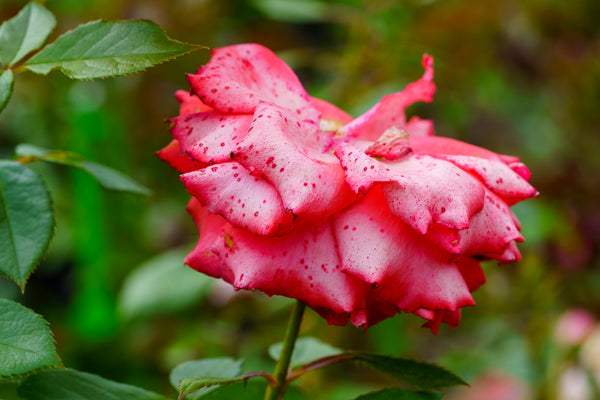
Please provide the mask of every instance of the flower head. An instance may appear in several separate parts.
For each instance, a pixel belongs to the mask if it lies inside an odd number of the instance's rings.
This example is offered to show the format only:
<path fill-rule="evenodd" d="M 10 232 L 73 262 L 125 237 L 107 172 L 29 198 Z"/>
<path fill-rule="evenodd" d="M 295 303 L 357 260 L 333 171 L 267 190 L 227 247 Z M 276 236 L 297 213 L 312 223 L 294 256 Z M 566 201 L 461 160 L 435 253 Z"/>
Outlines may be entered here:
<path fill-rule="evenodd" d="M 401 91 L 387 96 L 356 120 L 330 103 L 309 96 L 292 70 L 269 50 L 255 43 L 214 49 L 211 60 L 188 78 L 192 92 L 175 94 L 181 104 L 180 116 L 172 119 L 171 131 L 175 139 L 158 155 L 182 173 L 181 180 L 193 198 L 187 206 L 198 227 L 201 238 L 185 262 L 196 270 L 225 280 L 238 289 L 256 289 L 271 295 L 281 295 L 302 300 L 333 324 L 343 325 L 349 321 L 358 326 L 369 326 L 401 312 L 413 313 L 427 320 L 425 325 L 436 333 L 441 321 L 456 327 L 462 307 L 475 304 L 470 293 L 486 281 L 479 264 L 483 258 L 508 262 L 521 258 L 515 243 L 523 240 L 518 222 L 508 206 L 538 194 L 528 182 L 529 170 L 514 157 L 505 156 L 459 141 L 434 135 L 433 122 L 416 117 L 406 118 L 405 109 L 415 101 L 433 101 L 433 57 L 423 56 L 424 76 Z"/>

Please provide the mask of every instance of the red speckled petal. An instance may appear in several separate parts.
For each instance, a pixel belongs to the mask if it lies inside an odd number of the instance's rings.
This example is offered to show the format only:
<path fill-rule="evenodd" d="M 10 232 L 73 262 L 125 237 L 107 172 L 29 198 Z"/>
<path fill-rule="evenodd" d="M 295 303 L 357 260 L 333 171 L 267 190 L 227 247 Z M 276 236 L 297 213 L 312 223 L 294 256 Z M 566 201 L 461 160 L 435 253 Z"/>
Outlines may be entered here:
<path fill-rule="evenodd" d="M 380 183 L 392 213 L 400 218 L 421 234 L 425 234 L 433 221 L 453 229 L 463 229 L 469 226 L 469 219 L 483 207 L 485 193 L 483 185 L 468 173 L 448 162 L 423 155 L 408 156 L 392 162 L 375 160 L 346 143 L 341 143 L 336 146 L 335 152 L 346 172 L 346 181 L 354 191 L 367 191 L 376 183 Z"/>
<path fill-rule="evenodd" d="M 200 272 L 216 278 L 222 278 L 228 282 L 232 282 L 233 274 L 225 264 L 211 250 L 215 244 L 222 240 L 222 232 L 227 222 L 221 217 L 208 212 L 200 203 L 196 198 L 192 198 L 188 204 L 187 209 L 192 216 L 199 232 L 199 239 L 195 247 L 185 259 L 185 264 Z"/>
<path fill-rule="evenodd" d="M 344 183 L 344 174 L 337 158 L 327 151 L 331 137 L 318 130 L 314 124 L 300 121 L 288 110 L 263 102 L 257 109 L 248 133 L 235 152 L 235 158 L 255 175 L 263 177 L 277 189 L 283 201 L 284 207 L 290 210 L 297 216 L 318 220 L 330 215 L 349 203 L 355 197 Z"/>
<path fill-rule="evenodd" d="M 249 171 L 237 162 L 228 162 L 188 173 L 180 176 L 189 193 L 195 196 L 206 206 L 208 211 L 222 216 L 233 225 L 247 230 L 253 234 L 262 235 L 273 235 L 289 229 L 294 216 L 285 211 L 281 199 L 273 186 L 261 178 L 251 175 Z"/>
<path fill-rule="evenodd" d="M 367 282 L 378 285 L 373 292 L 379 302 L 385 302 L 407 312 L 412 312 L 420 308 L 455 310 L 460 307 L 474 304 L 467 285 L 452 255 L 441 250 L 412 230 L 399 219 L 393 216 L 387 206 L 387 202 L 381 191 L 376 188 L 369 192 L 364 199 L 341 213 L 334 218 L 334 230 L 343 267 L 346 272 Z"/>
<path fill-rule="evenodd" d="M 479 256 L 492 258 L 507 262 L 520 259 L 520 254 L 513 241 L 522 242 L 523 238 L 519 232 L 518 222 L 506 204 L 500 198 L 490 191 L 486 190 L 485 200 L 483 209 L 472 217 L 468 228 L 460 231 L 453 230 L 437 224 L 432 225 L 427 234 L 427 238 L 444 250 L 458 255 Z"/>
<path fill-rule="evenodd" d="M 433 57 L 424 54 L 423 61 L 423 66 L 425 70 L 423 77 L 418 80 L 407 85 L 403 91 L 383 97 L 380 102 L 365 113 L 354 120 L 342 128 L 340 132 L 346 135 L 361 139 L 374 141 L 382 135 L 384 131 L 393 126 L 405 129 L 407 124 L 405 110 L 409 106 L 417 101 L 421 101 L 429 103 L 433 101 L 433 96 L 435 92 L 435 86 L 433 82 Z"/>
<path fill-rule="evenodd" d="M 516 223 L 516 219 L 505 202 L 500 198 L 487 189 L 484 206 L 482 210 L 472 218 L 470 228 L 460 232 L 461 240 L 461 247 L 464 254 L 471 255 L 481 255 L 503 261 L 515 261 L 521 258 L 516 246 L 509 247 L 510 243 L 514 241 L 521 242 L 523 238 Z"/>
<path fill-rule="evenodd" d="M 364 193 L 371 189 L 376 183 L 383 182 L 392 182 L 394 178 L 389 168 L 382 163 L 366 154 L 351 144 L 344 142 L 338 142 L 334 148 L 335 156 L 339 159 L 345 173 L 345 179 L 350 188 L 356 193 Z"/>
<path fill-rule="evenodd" d="M 250 124 L 251 115 L 227 115 L 214 111 L 206 112 L 186 115 L 175 118 L 171 120 L 173 124 L 171 130 L 174 137 L 180 144 L 180 149 L 196 160 L 207 163 L 228 161 L 230 155 L 235 149 L 238 142 L 245 136 Z"/>
<path fill-rule="evenodd" d="M 204 103 L 224 113 L 253 114 L 256 108 L 260 102 L 269 102 L 291 110 L 295 114 L 302 120 L 307 120 L 317 123 L 319 119 L 319 112 L 314 105 L 295 74 L 289 66 L 268 49 L 256 44 L 242 44 L 210 50 L 212 57 L 208 63 L 200 68 L 197 74 L 188 74 L 188 80 L 192 89 Z"/>
<path fill-rule="evenodd" d="M 188 155 L 180 151 L 179 141 L 173 139 L 168 145 L 155 154 L 162 160 L 166 162 L 173 168 L 181 173 L 185 173 L 206 167 L 206 164 L 197 161 L 193 159 Z"/>
<path fill-rule="evenodd" d="M 206 105 L 195 95 L 183 90 L 179 90 L 174 94 L 177 100 L 180 104 L 180 115 L 184 115 L 208 111 L 212 111 L 212 108 Z"/>
<path fill-rule="evenodd" d="M 478 157 L 468 156 L 437 156 L 437 157 L 451 162 L 466 171 L 478 175 L 484 184 L 497 195 L 504 199 L 509 206 L 523 200 L 533 197 L 537 195 L 537 190 L 530 185 L 522 176 L 512 170 L 511 168 L 501 161 L 489 160 Z"/>
<path fill-rule="evenodd" d="M 225 232 L 228 241 L 222 241 L 213 250 L 231 269 L 235 276 L 233 284 L 236 288 L 257 289 L 271 295 L 280 295 L 298 299 L 316 309 L 326 309 L 331 311 L 332 323 L 340 323 L 338 313 L 349 313 L 355 309 L 361 307 L 367 286 L 364 282 L 342 272 L 336 249 L 336 244 L 330 223 L 326 222 L 318 226 L 310 226 L 282 237 L 273 238 L 254 236 L 242 230 L 227 228 Z"/>

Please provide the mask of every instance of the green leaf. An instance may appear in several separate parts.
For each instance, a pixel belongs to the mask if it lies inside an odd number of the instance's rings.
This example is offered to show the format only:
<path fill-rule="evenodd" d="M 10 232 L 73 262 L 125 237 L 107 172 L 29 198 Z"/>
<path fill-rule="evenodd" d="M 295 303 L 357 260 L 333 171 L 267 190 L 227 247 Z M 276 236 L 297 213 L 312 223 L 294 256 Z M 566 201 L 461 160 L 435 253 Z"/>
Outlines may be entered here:
<path fill-rule="evenodd" d="M 0 76 L 0 114 L 7 105 L 11 97 L 13 91 L 14 83 L 14 73 L 10 70 L 4 70 L 6 71 L 1 71 Z"/>
<path fill-rule="evenodd" d="M 180 381 L 178 400 L 189 399 L 199 397 L 191 397 L 189 396 L 203 389 L 211 389 L 212 387 L 230 384 L 243 380 L 246 378 L 236 377 L 231 378 L 229 377 L 201 376 L 193 376 L 195 377 L 185 378 Z"/>
<path fill-rule="evenodd" d="M 251 381 L 246 383 L 240 382 L 232 385 L 220 386 L 213 391 L 203 396 L 201 400 L 255 400 L 264 398 L 265 391 L 267 385 L 263 382 Z M 292 386 L 285 392 L 284 400 L 306 400 L 309 398 L 306 396 L 296 388 Z"/>
<path fill-rule="evenodd" d="M 443 396 L 443 394 L 423 391 L 414 391 L 397 388 L 389 388 L 374 392 L 365 394 L 358 397 L 354 400 L 440 400 Z"/>
<path fill-rule="evenodd" d="M 13 18 L 4 22 L 0 27 L 0 63 L 6 66 L 11 65 L 19 61 L 30 52 L 39 48 L 45 43 L 56 23 L 54 15 L 39 4 L 34 2 L 30 2 Z"/>
<path fill-rule="evenodd" d="M 37 73 L 46 74 L 51 70 L 58 67 L 69 77 L 77 79 L 90 79 L 134 73 L 175 57 L 198 49 L 202 46 L 188 44 L 170 39 L 158 25 L 151 21 L 145 20 L 137 20 L 110 22 L 99 20 L 82 25 L 64 34 L 25 63 L 26 68 Z"/>
<path fill-rule="evenodd" d="M 21 385 L 18 390 L 18 394 L 26 400 L 110 400 L 116 399 L 139 400 L 168 400 L 164 396 L 133 386 L 108 380 L 99 376 L 70 369 L 68 370 L 52 370 L 30 376 Z"/>
<path fill-rule="evenodd" d="M 319 340 L 313 337 L 301 337 L 296 341 L 292 355 L 291 362 L 291 366 L 293 367 L 310 362 L 318 358 L 339 354 L 343 351 Z M 279 357 L 281 352 L 282 343 L 277 343 L 271 346 L 270 346 L 268 351 L 271 358 L 276 361 Z"/>
<path fill-rule="evenodd" d="M 78 168 L 85 171 L 91 175 L 105 188 L 111 190 L 128 192 L 143 195 L 149 195 L 151 191 L 127 176 L 113 169 L 87 160 L 80 155 L 71 152 L 59 150 L 50 150 L 27 144 L 22 144 L 17 147 L 15 151 L 18 156 L 25 157 L 33 156 L 33 159 L 27 161 L 35 161 L 39 160 Z"/>
<path fill-rule="evenodd" d="M 0 165 L 0 273 L 14 280 L 23 289 L 28 278 L 47 251 L 54 231 L 54 215 L 51 197 L 43 179 L 33 171 L 20 163 L 1 160 Z"/>
<path fill-rule="evenodd" d="M 196 303 L 205 297 L 213 286 L 215 279 L 197 272 L 183 264 L 183 260 L 187 252 L 182 251 L 172 251 L 160 255 L 142 264 L 132 271 L 125 281 L 120 295 L 119 306 L 122 313 L 126 318 L 145 317 L 177 311 Z"/>
<path fill-rule="evenodd" d="M 47 322 L 39 315 L 27 308 L 15 302 L 5 299 L 0 299 L 0 379 L 25 374 L 44 368 L 61 367 L 61 362 L 57 354 L 53 336 Z"/>
<path fill-rule="evenodd" d="M 322 22 L 328 14 L 328 4 L 322 1 L 308 0 L 297 0 L 293 1 L 283 0 L 251 0 L 251 3 L 264 14 L 270 18 L 275 20 L 294 23 L 299 23 Z"/>
<path fill-rule="evenodd" d="M 351 358 L 365 363 L 399 380 L 403 381 L 421 389 L 430 390 L 434 390 L 446 387 L 458 385 L 467 385 L 467 383 L 453 373 L 441 367 L 431 364 L 407 359 L 364 353 L 354 353 L 354 357 Z"/>
<path fill-rule="evenodd" d="M 221 358 L 217 358 L 203 359 L 188 361 L 179 365 L 172 370 L 169 377 L 170 381 L 174 388 L 179 390 L 180 381 L 187 379 L 194 379 L 194 377 L 202 377 L 208 379 L 217 377 L 217 379 L 226 378 L 234 378 L 241 374 L 243 360 L 235 360 L 226 356 Z M 207 387 L 198 390 L 191 395 L 188 395 L 187 399 L 195 399 L 216 388 L 214 387 Z"/>

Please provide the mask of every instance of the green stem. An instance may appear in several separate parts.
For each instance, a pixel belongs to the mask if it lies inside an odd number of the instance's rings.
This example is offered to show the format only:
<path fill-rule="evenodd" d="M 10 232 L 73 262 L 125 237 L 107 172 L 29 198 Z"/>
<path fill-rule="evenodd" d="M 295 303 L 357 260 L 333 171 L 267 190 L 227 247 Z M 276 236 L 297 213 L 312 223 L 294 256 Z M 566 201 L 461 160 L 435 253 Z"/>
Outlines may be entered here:
<path fill-rule="evenodd" d="M 277 386 L 269 385 L 266 390 L 264 400 L 277 400 L 282 398 L 286 389 L 287 377 L 292 354 L 296 340 L 298 336 L 300 326 L 305 306 L 299 299 L 296 303 L 291 316 L 289 320 L 282 346 L 281 352 L 279 357 L 273 374 L 277 382 Z"/>

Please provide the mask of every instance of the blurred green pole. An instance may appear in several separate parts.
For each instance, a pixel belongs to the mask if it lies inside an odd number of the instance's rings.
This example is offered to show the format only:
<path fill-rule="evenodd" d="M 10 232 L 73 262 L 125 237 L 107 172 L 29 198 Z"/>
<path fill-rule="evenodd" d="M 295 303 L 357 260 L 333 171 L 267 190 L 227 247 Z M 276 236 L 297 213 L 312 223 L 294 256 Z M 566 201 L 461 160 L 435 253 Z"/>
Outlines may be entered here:
<path fill-rule="evenodd" d="M 85 340 L 100 341 L 113 335 L 117 324 L 115 308 L 110 282 L 111 265 L 110 256 L 111 245 L 108 239 L 106 222 L 111 216 L 106 211 L 104 191 L 93 178 L 80 170 L 70 169 L 72 201 L 72 228 L 75 264 L 73 273 L 74 299 L 71 310 L 72 322 L 76 331 Z M 98 153 L 99 144 L 110 140 L 110 136 L 119 133 L 112 130 L 108 121 L 111 117 L 108 111 L 101 108 L 103 102 L 86 104 L 80 95 L 94 96 L 98 83 L 85 82 L 74 84 L 70 97 L 71 109 L 69 113 L 71 129 L 70 136 L 70 150 L 83 155 L 87 158 L 101 162 L 107 155 Z"/>

